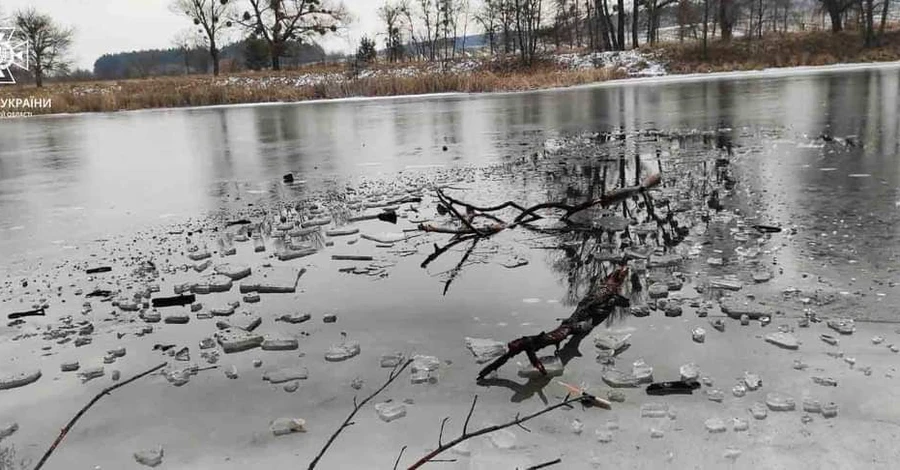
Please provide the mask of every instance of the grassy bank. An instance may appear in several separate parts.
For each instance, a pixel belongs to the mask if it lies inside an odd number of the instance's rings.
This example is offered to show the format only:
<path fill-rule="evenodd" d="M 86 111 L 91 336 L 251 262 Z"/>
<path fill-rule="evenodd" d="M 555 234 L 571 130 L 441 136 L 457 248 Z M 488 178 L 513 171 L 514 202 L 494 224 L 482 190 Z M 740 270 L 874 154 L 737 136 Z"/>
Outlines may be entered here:
<path fill-rule="evenodd" d="M 590 67 L 566 65 L 558 58 L 528 68 L 500 67 L 494 64 L 472 62 L 456 64 L 448 70 L 440 71 L 435 64 L 380 66 L 363 71 L 360 77 L 350 78 L 344 66 L 310 67 L 294 71 L 237 73 L 214 78 L 209 76 L 181 76 L 126 80 L 71 83 L 52 83 L 41 89 L 26 85 L 0 87 L 0 100 L 17 99 L 51 99 L 52 107 L 11 109 L 8 103 L 3 112 L 30 112 L 34 114 L 92 112 L 270 102 L 285 102 L 352 97 L 369 97 L 459 92 L 517 91 L 578 85 L 627 77 L 633 71 L 615 67 Z M 900 61 L 900 30 L 885 33 L 879 46 L 865 49 L 857 33 L 834 34 L 823 32 L 776 35 L 753 41 L 738 39 L 728 43 L 711 41 L 705 56 L 701 43 L 670 43 L 640 50 L 641 55 L 664 64 L 668 74 L 703 73 L 797 66 L 814 66 L 850 62 Z"/>
<path fill-rule="evenodd" d="M 843 63 L 860 63 L 894 61 L 900 60 L 900 30 L 886 32 L 879 46 L 863 49 L 861 37 L 855 31 L 836 34 L 828 32 L 818 32 L 769 36 L 759 40 L 748 41 L 738 39 L 729 43 L 709 42 L 706 58 L 701 43 L 672 43 L 660 45 L 653 50 L 666 64 L 668 72 L 672 74 L 703 73 L 762 69 L 767 68 L 805 66 L 819 66 Z"/>
<path fill-rule="evenodd" d="M 52 108 L 21 109 L 35 114 L 90 112 L 270 102 L 285 102 L 352 97 L 370 97 L 458 92 L 514 91 L 577 85 L 624 77 L 624 73 L 606 69 L 564 70 L 548 64 L 530 68 L 503 72 L 485 71 L 432 72 L 424 70 L 416 73 L 408 72 L 404 75 L 384 74 L 352 79 L 348 79 L 343 71 L 308 71 L 243 73 L 217 78 L 202 76 L 165 77 L 129 80 L 50 84 L 41 89 L 30 86 L 7 87 L 0 89 L 0 99 L 52 99 Z"/>

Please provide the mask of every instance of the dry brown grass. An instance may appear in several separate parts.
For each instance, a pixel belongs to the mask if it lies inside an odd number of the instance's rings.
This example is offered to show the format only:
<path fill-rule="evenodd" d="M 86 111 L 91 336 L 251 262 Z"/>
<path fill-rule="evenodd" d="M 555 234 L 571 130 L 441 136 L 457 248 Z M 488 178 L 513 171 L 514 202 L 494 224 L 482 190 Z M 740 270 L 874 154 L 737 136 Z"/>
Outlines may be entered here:
<path fill-rule="evenodd" d="M 185 76 L 97 82 L 52 83 L 41 89 L 28 85 L 0 87 L 0 99 L 15 98 L 52 99 L 52 108 L 22 109 L 5 109 L 5 111 L 30 111 L 36 114 L 90 112 L 268 102 L 285 102 L 352 97 L 370 97 L 457 92 L 469 93 L 503 91 L 517 91 L 570 86 L 623 78 L 623 73 L 604 69 L 586 70 L 563 70 L 549 61 L 526 68 L 499 61 L 473 72 L 438 72 L 426 65 L 419 65 L 419 73 L 409 76 L 388 73 L 397 65 L 380 65 L 373 69 L 382 73 L 373 78 L 345 79 L 347 68 L 338 64 L 310 66 L 295 71 L 234 73 L 216 79 L 209 76 Z M 846 62 L 900 61 L 900 29 L 887 32 L 879 47 L 864 49 L 858 34 L 851 32 L 836 35 L 828 32 L 804 33 L 772 36 L 753 41 L 735 40 L 730 43 L 711 42 L 705 60 L 699 43 L 669 43 L 647 50 L 665 62 L 670 73 L 676 74 L 759 69 L 775 67 L 822 65 Z M 336 79 L 313 85 L 293 85 L 293 80 L 308 74 L 332 74 Z M 260 82 L 282 79 L 287 82 L 259 86 Z M 227 82 L 235 76 L 237 83 Z M 411 67 L 404 63 L 398 67 Z"/>
<path fill-rule="evenodd" d="M 702 45 L 698 43 L 673 43 L 660 45 L 653 49 L 666 64 L 668 72 L 677 74 L 718 72 L 741 70 L 757 70 L 766 68 L 800 66 L 817 66 L 848 62 L 875 62 L 900 60 L 900 31 L 887 31 L 879 46 L 865 49 L 858 32 L 846 32 L 838 34 L 822 32 L 771 35 L 760 40 L 751 41 L 736 39 L 728 43 L 716 41 L 710 42 L 707 57 L 703 57 Z"/>
<path fill-rule="evenodd" d="M 90 112 L 268 102 L 290 102 L 317 99 L 411 95 L 451 92 L 481 92 L 526 90 L 577 85 L 620 78 L 621 74 L 607 70 L 561 70 L 546 64 L 528 69 L 503 72 L 482 71 L 457 73 L 424 73 L 414 76 L 381 76 L 348 80 L 330 80 L 319 84 L 298 86 L 282 83 L 264 87 L 246 83 L 227 83 L 226 77 L 189 76 L 75 83 L 52 83 L 41 89 L 25 85 L 0 88 L 0 98 L 51 98 L 53 107 L 46 109 L 23 109 L 14 111 L 31 111 L 35 114 Z M 273 77 L 295 78 L 311 71 L 305 69 L 301 71 L 276 73 L 257 72 L 228 75 L 251 81 L 269 79 Z M 345 70 L 339 67 L 327 67 L 315 72 L 344 74 Z"/>

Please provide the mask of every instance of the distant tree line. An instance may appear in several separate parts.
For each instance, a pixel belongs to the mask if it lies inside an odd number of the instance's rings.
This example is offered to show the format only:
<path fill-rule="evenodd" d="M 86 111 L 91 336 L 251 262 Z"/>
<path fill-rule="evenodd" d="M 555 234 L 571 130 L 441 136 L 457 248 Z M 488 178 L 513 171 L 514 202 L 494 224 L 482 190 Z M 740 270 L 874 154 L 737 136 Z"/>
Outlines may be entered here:
<path fill-rule="evenodd" d="M 389 62 L 414 60 L 443 62 L 461 57 L 474 45 L 481 46 L 491 55 L 515 59 L 529 65 L 543 52 L 565 49 L 613 51 L 655 44 L 661 40 L 702 41 L 705 52 L 708 41 L 755 40 L 770 34 L 828 28 L 836 34 L 848 29 L 858 31 L 866 48 L 880 44 L 888 27 L 895 23 L 892 0 L 384 0 L 377 13 L 383 25 L 374 37 L 364 36 L 350 60 L 356 65 L 373 63 L 379 55 Z M 8 18 L 16 27 L 16 35 L 30 44 L 28 76 L 40 87 L 46 78 L 63 79 L 112 79 L 144 77 L 154 75 L 218 72 L 224 63 L 230 70 L 276 70 L 336 58 L 326 54 L 316 39 L 345 29 L 350 16 L 338 0 L 172 0 L 171 11 L 188 19 L 191 25 L 174 37 L 171 48 L 103 55 L 95 62 L 93 71 L 72 70 L 69 54 L 76 32 L 33 8 L 16 11 Z"/>
<path fill-rule="evenodd" d="M 172 48 L 163 50 L 149 50 L 126 52 L 111 54 L 105 54 L 95 61 L 93 71 L 94 76 L 99 79 L 114 79 L 143 78 L 156 75 L 170 75 L 188 73 L 205 73 L 209 65 L 209 58 L 203 49 L 196 48 L 185 50 Z"/>
<path fill-rule="evenodd" d="M 383 25 L 381 33 L 383 55 L 387 61 L 415 60 L 438 61 L 456 58 L 466 46 L 467 32 L 473 30 L 484 35 L 489 54 L 516 57 L 525 63 L 531 63 L 541 51 L 564 48 L 609 51 L 623 50 L 660 42 L 663 30 L 667 40 L 697 40 L 706 45 L 710 40 L 731 41 L 736 35 L 749 41 L 765 35 L 807 30 L 828 24 L 834 33 L 853 28 L 861 33 L 865 46 L 876 46 L 891 21 L 892 0 L 385 0 L 378 12 Z"/>
<path fill-rule="evenodd" d="M 204 46 L 184 44 L 166 49 L 136 51 L 102 55 L 94 64 L 93 75 L 99 79 L 123 79 L 165 75 L 200 74 L 211 72 L 213 66 L 210 54 Z M 252 70 L 260 70 L 270 65 L 269 49 L 259 39 L 248 39 L 225 46 L 218 52 L 220 63 L 228 63 L 229 71 Z M 326 55 L 321 45 L 292 42 L 287 44 L 282 60 L 285 66 L 294 67 L 323 60 Z"/>

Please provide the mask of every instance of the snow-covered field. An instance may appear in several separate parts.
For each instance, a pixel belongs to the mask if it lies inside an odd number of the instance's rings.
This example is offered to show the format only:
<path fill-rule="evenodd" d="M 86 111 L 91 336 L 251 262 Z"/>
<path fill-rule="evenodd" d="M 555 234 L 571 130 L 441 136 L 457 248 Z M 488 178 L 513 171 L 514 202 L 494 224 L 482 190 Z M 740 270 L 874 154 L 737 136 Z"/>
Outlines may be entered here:
<path fill-rule="evenodd" d="M 596 52 L 584 54 L 575 53 L 555 55 L 556 62 L 562 66 L 573 69 L 611 68 L 616 69 L 623 69 L 629 77 L 662 76 L 667 74 L 664 66 L 651 56 L 634 50 L 618 51 Z"/>

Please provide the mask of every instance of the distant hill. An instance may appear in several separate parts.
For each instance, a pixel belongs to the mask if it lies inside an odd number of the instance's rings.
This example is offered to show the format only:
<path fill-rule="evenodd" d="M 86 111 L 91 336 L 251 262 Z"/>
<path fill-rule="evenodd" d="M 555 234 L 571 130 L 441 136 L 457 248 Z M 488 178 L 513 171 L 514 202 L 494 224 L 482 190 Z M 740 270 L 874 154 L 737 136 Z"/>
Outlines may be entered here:
<path fill-rule="evenodd" d="M 487 47 L 489 46 L 489 40 L 487 34 L 479 34 L 475 35 L 469 35 L 462 37 L 457 37 L 455 46 L 458 50 L 463 48 L 467 49 Z M 406 46 L 407 50 L 414 50 L 413 43 L 407 43 Z M 379 52 L 383 52 L 383 49 L 379 49 Z"/>
<path fill-rule="evenodd" d="M 460 49 L 464 47 L 467 49 L 472 48 L 480 48 L 489 46 L 489 40 L 487 34 L 479 34 L 475 35 L 469 35 L 461 38 L 457 38 L 456 42 L 457 48 Z"/>

